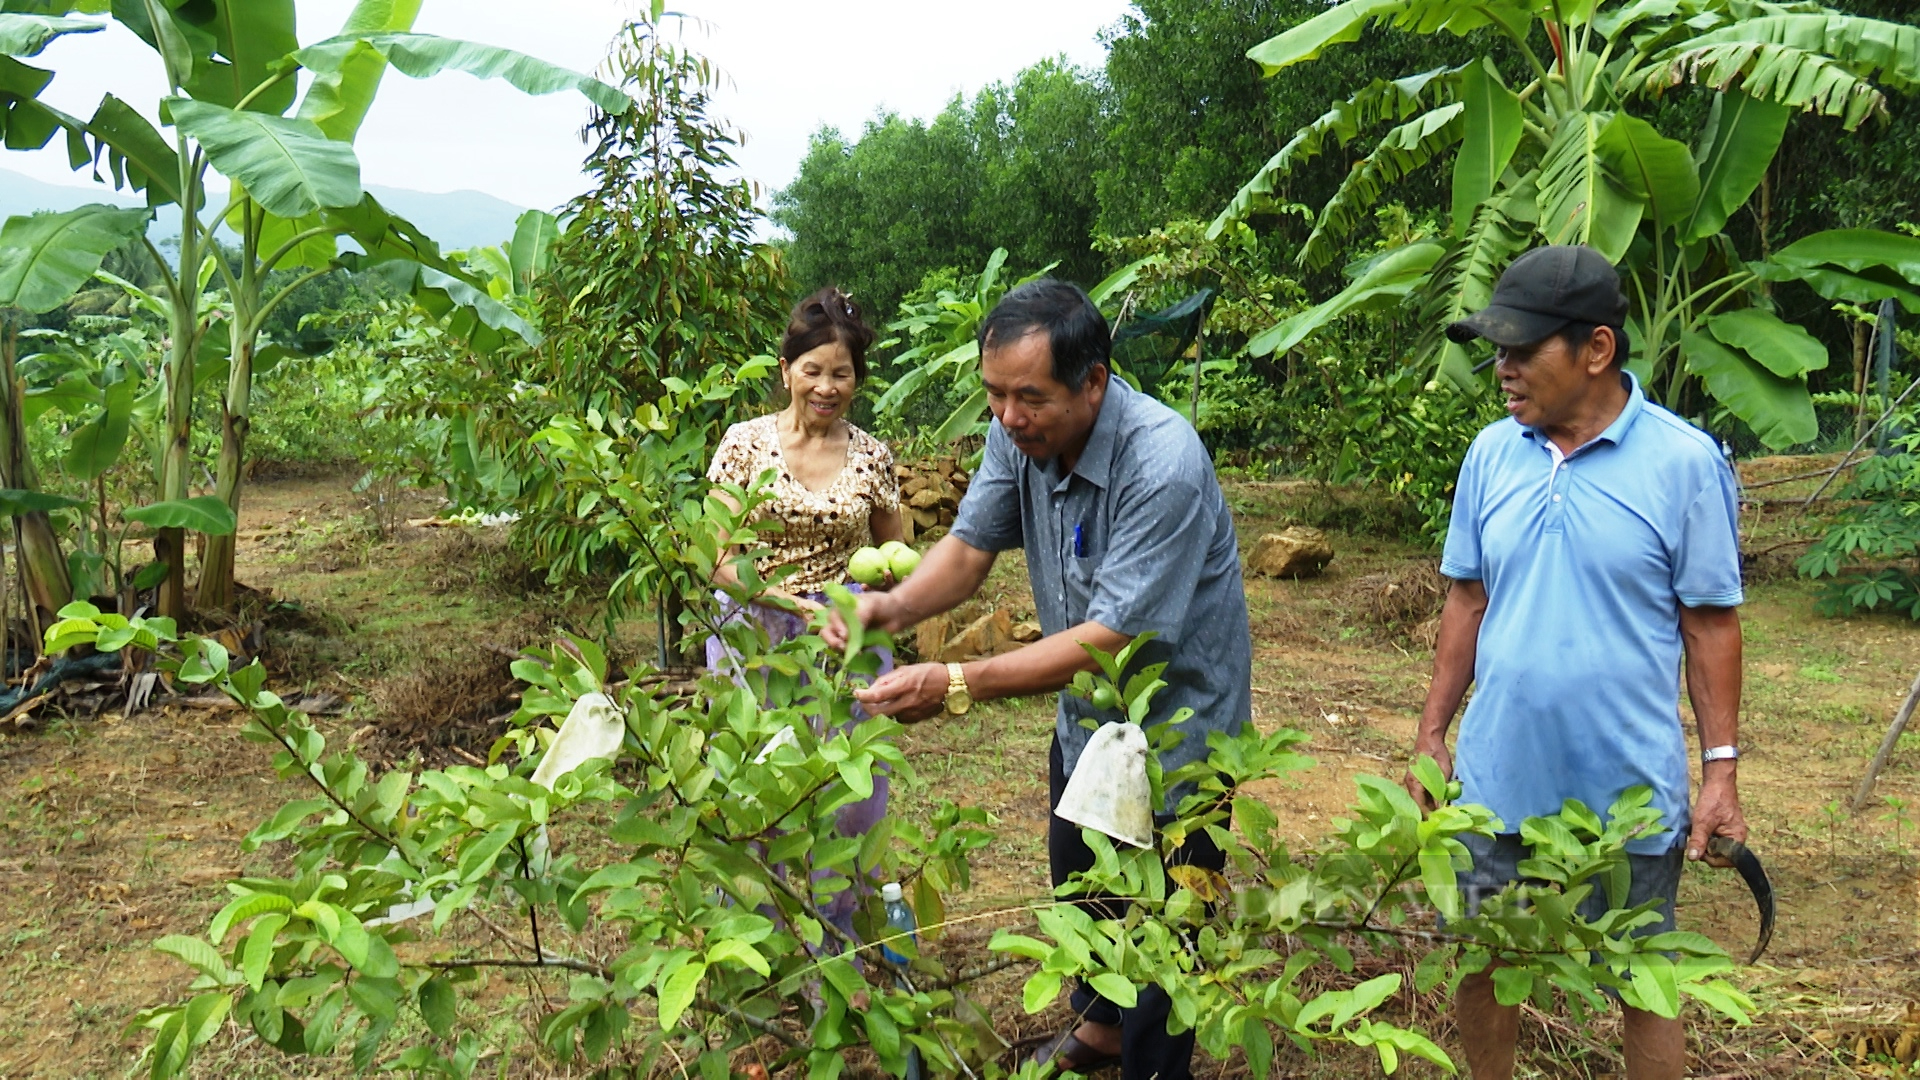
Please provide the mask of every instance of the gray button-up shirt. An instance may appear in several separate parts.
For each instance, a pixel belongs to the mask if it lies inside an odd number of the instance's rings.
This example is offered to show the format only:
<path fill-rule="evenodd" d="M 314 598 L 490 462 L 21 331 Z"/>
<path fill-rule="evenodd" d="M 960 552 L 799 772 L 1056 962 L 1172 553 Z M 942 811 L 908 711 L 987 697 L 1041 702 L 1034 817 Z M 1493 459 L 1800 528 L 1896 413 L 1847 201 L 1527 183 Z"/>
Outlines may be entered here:
<path fill-rule="evenodd" d="M 1033 461 L 1019 450 L 997 421 L 991 424 L 981 464 L 960 506 L 951 534 L 976 549 L 996 552 L 1024 546 L 1040 626 L 1049 636 L 1089 620 L 1131 637 L 1151 630 L 1158 635 L 1136 658 L 1135 667 L 1165 661 L 1164 688 L 1155 696 L 1147 726 L 1167 720 L 1181 707 L 1192 708 L 1184 742 L 1160 759 L 1166 771 L 1206 757 L 1208 732 L 1236 733 L 1251 717 L 1251 649 L 1250 632 L 1234 524 L 1205 449 L 1185 418 L 1112 376 L 1088 442 L 1072 472 L 1061 476 L 1059 460 Z M 1125 719 L 1117 710 L 1101 710 L 1071 693 L 1060 693 L 1055 731 L 1069 775 L 1092 734 L 1078 722 L 1085 716 L 1103 723 Z"/>

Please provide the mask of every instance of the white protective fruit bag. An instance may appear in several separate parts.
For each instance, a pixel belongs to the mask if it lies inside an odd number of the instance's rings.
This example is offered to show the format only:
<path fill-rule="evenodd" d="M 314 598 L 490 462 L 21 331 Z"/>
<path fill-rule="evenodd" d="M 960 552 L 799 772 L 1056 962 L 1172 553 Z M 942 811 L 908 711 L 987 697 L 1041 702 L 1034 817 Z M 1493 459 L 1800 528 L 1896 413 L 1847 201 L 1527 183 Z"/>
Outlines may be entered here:
<path fill-rule="evenodd" d="M 1154 841 L 1150 788 L 1146 771 L 1147 739 L 1139 725 L 1127 722 L 1103 725 L 1092 735 L 1065 787 L 1055 813 L 1063 819 L 1097 831 L 1138 848 L 1149 848 Z"/>
<path fill-rule="evenodd" d="M 625 735 L 624 717 L 618 706 L 604 694 L 591 691 L 577 699 L 552 741 L 532 777 L 532 782 L 551 789 L 555 781 L 593 758 L 612 759 L 617 755 Z"/>

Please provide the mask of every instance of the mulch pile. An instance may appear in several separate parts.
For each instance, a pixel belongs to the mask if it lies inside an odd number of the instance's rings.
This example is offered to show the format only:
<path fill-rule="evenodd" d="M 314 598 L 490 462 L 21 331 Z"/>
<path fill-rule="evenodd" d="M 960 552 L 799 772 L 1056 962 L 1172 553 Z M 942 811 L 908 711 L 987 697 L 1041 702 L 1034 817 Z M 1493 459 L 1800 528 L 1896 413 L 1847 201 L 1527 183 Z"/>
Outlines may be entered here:
<path fill-rule="evenodd" d="M 507 721 L 519 708 L 520 684 L 509 669 L 518 652 L 500 646 L 471 645 L 447 654 L 426 657 L 402 672 L 373 684 L 366 697 L 373 719 L 354 733 L 350 741 L 367 760 L 390 766 L 414 759 L 426 768 L 442 768 L 454 764 L 485 765 L 490 746 L 506 731 Z"/>
<path fill-rule="evenodd" d="M 1449 581 L 1440 574 L 1437 562 L 1423 561 L 1399 568 L 1360 577 L 1353 582 L 1353 594 L 1361 621 L 1392 638 L 1407 638 L 1430 649 L 1437 638 L 1440 612 L 1446 597 Z"/>

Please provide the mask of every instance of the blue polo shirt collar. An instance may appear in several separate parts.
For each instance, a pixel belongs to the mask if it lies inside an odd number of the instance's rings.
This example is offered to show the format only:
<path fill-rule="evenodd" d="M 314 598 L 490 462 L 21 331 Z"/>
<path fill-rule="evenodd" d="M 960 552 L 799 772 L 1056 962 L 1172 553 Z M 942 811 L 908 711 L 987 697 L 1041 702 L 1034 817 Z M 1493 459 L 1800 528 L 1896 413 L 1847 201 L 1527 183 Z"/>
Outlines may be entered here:
<path fill-rule="evenodd" d="M 1622 369 L 1622 379 L 1629 391 L 1629 399 L 1616 419 L 1596 437 L 1576 449 L 1569 458 L 1585 453 L 1595 446 L 1603 442 L 1617 446 L 1623 442 L 1629 429 L 1643 411 L 1646 400 L 1644 391 L 1631 371 Z M 1547 436 L 1540 428 L 1523 428 L 1523 435 L 1544 448 L 1547 444 Z"/>
<path fill-rule="evenodd" d="M 1122 423 L 1121 415 L 1126 409 L 1126 397 L 1136 392 L 1117 375 L 1109 373 L 1102 404 L 1087 442 L 1071 474 L 1060 475 L 1054 485 L 1055 490 L 1062 490 L 1074 474 L 1103 490 L 1107 488 L 1117 441 L 1117 430 Z M 1057 458 L 1049 472 L 1058 472 Z"/>

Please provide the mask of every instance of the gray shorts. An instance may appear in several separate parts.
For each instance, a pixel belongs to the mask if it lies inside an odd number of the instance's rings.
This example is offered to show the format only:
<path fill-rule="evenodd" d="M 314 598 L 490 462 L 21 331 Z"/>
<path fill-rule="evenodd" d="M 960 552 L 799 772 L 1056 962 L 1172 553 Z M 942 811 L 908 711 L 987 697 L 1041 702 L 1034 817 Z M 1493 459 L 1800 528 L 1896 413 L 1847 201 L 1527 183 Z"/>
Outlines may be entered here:
<path fill-rule="evenodd" d="M 1464 833 L 1456 838 L 1470 851 L 1474 866 L 1457 877 L 1468 912 L 1477 912 L 1481 900 L 1497 894 L 1510 883 L 1520 880 L 1517 864 L 1530 853 L 1519 834 L 1501 834 L 1493 838 Z M 1675 930 L 1675 907 L 1680 879 L 1684 868 L 1684 836 L 1676 835 L 1674 845 L 1661 855 L 1629 855 L 1630 885 L 1626 907 L 1633 907 L 1658 897 L 1662 921 L 1633 930 L 1633 936 L 1641 937 Z M 1579 915 L 1590 922 L 1602 917 L 1610 907 L 1604 885 L 1596 880 L 1592 894 L 1578 907 Z"/>

